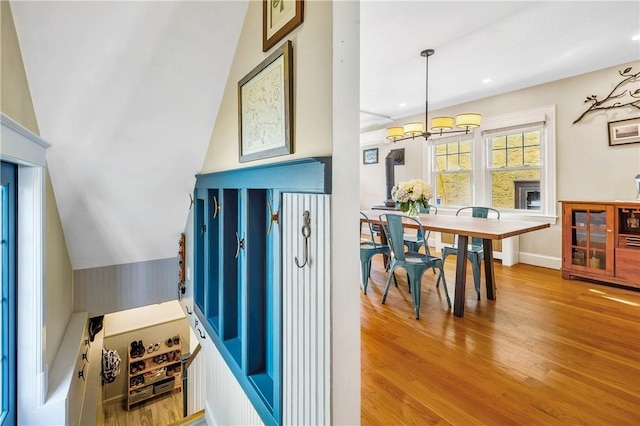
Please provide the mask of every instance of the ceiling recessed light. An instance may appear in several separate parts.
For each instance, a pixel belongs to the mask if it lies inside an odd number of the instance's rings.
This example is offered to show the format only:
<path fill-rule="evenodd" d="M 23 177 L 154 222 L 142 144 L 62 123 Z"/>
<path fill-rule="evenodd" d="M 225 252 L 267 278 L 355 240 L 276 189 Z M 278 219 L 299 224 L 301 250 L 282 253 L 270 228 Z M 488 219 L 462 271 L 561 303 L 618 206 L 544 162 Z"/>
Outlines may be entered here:
<path fill-rule="evenodd" d="M 486 78 L 481 81 L 484 83 L 491 83 L 493 80 L 490 78 Z"/>
<path fill-rule="evenodd" d="M 637 35 L 632 38 L 633 41 L 637 41 L 640 40 L 640 34 Z"/>
<path fill-rule="evenodd" d="M 408 104 L 404 103 L 401 103 L 400 102 L 399 107 L 404 107 Z"/>

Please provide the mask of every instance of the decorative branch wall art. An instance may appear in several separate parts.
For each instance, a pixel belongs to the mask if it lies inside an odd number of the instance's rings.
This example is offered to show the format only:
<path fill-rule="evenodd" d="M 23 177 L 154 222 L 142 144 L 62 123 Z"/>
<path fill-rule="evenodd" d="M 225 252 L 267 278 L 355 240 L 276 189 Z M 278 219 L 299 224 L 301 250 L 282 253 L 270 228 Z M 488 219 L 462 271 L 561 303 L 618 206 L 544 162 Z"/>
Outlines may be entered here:
<path fill-rule="evenodd" d="M 640 72 L 632 73 L 632 67 L 629 67 L 624 70 L 619 72 L 620 76 L 623 78 L 604 99 L 599 100 L 597 95 L 588 96 L 584 102 L 592 104 L 572 123 L 575 124 L 582 120 L 587 115 L 593 112 L 618 108 L 628 107 L 637 108 L 640 112 L 640 87 L 628 89 L 623 87 L 640 80 Z M 626 100 L 622 101 L 620 99 L 626 96 Z"/>

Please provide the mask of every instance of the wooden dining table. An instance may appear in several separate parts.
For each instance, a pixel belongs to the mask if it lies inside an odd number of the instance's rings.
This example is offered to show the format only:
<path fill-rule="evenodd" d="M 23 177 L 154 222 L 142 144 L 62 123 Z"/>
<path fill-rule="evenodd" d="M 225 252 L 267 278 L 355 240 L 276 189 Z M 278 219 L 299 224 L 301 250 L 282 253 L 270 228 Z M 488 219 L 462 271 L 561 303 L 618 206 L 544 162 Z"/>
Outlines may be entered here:
<path fill-rule="evenodd" d="M 492 240 L 499 240 L 550 227 L 550 223 L 539 223 L 523 221 L 487 218 L 479 218 L 464 216 L 419 214 L 419 220 L 425 230 L 454 234 L 458 234 L 454 304 L 454 316 L 459 317 L 464 317 L 464 305 L 466 285 L 466 275 L 467 271 L 466 264 L 468 249 L 469 237 L 475 237 L 482 238 L 484 253 L 484 266 L 487 298 L 494 301 L 496 298 Z M 380 224 L 379 216 L 386 213 L 393 214 L 403 214 L 400 211 L 368 210 L 362 212 L 367 215 L 372 224 Z M 407 219 L 405 227 L 417 229 L 417 224 Z M 381 236 L 386 242 L 386 237 L 382 231 Z"/>

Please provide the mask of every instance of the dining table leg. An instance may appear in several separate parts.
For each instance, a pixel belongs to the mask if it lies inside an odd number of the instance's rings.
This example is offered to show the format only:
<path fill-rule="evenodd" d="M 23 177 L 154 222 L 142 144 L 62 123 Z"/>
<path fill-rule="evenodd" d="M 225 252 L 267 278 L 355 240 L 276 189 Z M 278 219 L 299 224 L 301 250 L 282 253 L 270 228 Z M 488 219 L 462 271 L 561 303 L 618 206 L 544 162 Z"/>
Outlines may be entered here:
<path fill-rule="evenodd" d="M 495 300 L 495 278 L 493 258 L 493 249 L 492 240 L 484 238 L 483 241 L 484 261 L 485 271 L 485 279 L 486 285 L 487 299 L 491 300 Z"/>
<path fill-rule="evenodd" d="M 457 250 L 455 287 L 454 304 L 454 316 L 463 318 L 464 314 L 465 289 L 466 285 L 466 266 L 468 250 L 468 236 L 462 235 L 458 235 L 458 246 Z"/>

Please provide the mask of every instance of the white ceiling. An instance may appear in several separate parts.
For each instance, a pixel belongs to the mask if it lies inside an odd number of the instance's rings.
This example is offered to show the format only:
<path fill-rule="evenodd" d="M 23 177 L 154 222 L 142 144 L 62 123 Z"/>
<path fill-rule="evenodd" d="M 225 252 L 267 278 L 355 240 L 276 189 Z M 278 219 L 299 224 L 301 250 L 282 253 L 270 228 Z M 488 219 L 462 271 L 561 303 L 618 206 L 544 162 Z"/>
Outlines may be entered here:
<path fill-rule="evenodd" d="M 433 110 L 548 82 L 640 59 L 640 41 L 632 41 L 633 36 L 640 34 L 640 1 L 555 1 L 543 2 L 521 1 L 366 1 L 361 3 L 361 130 L 387 125 L 393 119 L 425 112 L 425 60 L 419 53 L 426 48 L 435 49 L 435 54 L 429 58 L 429 109 Z M 491 83 L 481 82 L 487 77 L 493 79 Z"/>
<path fill-rule="evenodd" d="M 247 7 L 247 0 L 226 1 L 130 2 L 35 2 L 11 1 L 11 5 L 41 135 L 52 146 L 47 154 L 50 172 L 73 268 L 78 269 L 171 257 L 176 255 L 178 237 L 186 222 L 188 198 L 205 155 Z M 361 128 L 385 125 L 390 119 L 424 112 L 424 60 L 418 53 L 429 47 L 437 51 L 430 59 L 430 106 L 434 109 L 640 59 L 640 43 L 630 39 L 640 32 L 640 2 L 436 2 L 362 1 L 361 6 L 361 110 L 377 115 L 361 114 Z M 494 78 L 492 84 L 482 84 L 484 77 Z"/>

